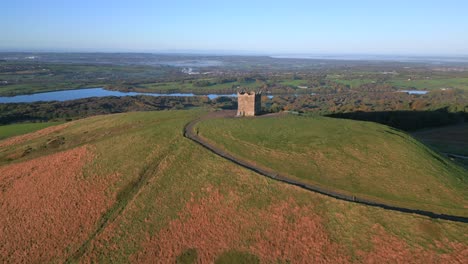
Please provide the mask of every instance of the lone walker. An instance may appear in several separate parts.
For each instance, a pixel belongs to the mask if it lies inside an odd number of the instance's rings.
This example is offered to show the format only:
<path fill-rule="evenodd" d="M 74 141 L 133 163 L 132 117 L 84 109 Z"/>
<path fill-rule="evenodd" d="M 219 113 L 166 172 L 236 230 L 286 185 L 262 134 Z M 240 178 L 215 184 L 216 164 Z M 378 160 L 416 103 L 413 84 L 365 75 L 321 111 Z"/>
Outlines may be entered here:
<path fill-rule="evenodd" d="M 238 107 L 237 116 L 255 116 L 260 114 L 261 110 L 261 93 L 259 92 L 239 92 L 237 93 L 238 103 Z"/>

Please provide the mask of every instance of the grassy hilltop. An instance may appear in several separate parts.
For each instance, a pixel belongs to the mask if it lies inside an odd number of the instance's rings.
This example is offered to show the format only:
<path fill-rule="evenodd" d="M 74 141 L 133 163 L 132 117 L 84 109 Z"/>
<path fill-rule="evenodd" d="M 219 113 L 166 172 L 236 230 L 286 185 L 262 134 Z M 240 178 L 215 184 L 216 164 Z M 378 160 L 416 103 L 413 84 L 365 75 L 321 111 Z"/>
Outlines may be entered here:
<path fill-rule="evenodd" d="M 63 124 L 0 141 L 0 262 L 121 262 L 172 262 L 190 263 L 194 261 L 226 263 L 230 261 L 267 262 L 327 262 L 331 263 L 401 261 L 409 259 L 420 262 L 462 263 L 467 257 L 468 241 L 466 224 L 437 220 L 344 202 L 270 180 L 222 159 L 182 136 L 183 127 L 186 123 L 203 114 L 203 110 L 128 113 L 93 117 Z M 453 175 L 459 168 L 443 160 L 436 162 L 429 151 L 403 134 L 384 127 L 358 122 L 325 119 L 319 120 L 294 117 L 286 117 L 278 119 L 213 120 L 202 124 L 200 130 L 205 136 L 229 147 L 231 143 L 248 144 L 261 164 L 267 155 L 274 161 L 293 159 L 309 168 L 307 157 L 302 159 L 296 152 L 315 142 L 315 150 L 323 150 L 324 155 L 335 155 L 328 167 L 361 173 L 359 160 L 379 158 L 380 148 L 391 150 L 390 146 L 399 147 L 408 162 L 383 168 L 403 185 L 418 180 L 407 165 L 415 159 L 426 162 L 423 166 L 446 174 L 424 178 L 430 185 L 430 191 L 441 195 L 440 208 L 457 211 L 462 203 L 466 205 L 465 183 Z M 327 144 L 340 150 L 354 150 L 339 144 L 346 131 L 348 143 L 355 139 L 368 143 L 367 152 L 359 154 L 324 151 Z M 414 204 L 421 205 L 420 199 L 429 197 L 424 191 L 419 198 L 416 187 Z M 293 132 L 284 129 L 287 124 L 304 123 Z M 272 138 L 262 138 L 260 129 L 268 129 Z M 325 132 L 337 127 L 343 128 L 335 134 Z M 284 155 L 287 145 L 292 150 L 289 157 Z M 378 133 L 385 133 L 390 139 L 378 138 Z M 301 137 L 308 139 L 309 145 L 301 143 Z M 376 168 L 370 163 L 380 160 L 364 163 L 371 169 Z M 287 169 L 283 162 L 276 168 Z M 439 201 L 427 200 L 429 206 Z M 279 156 L 269 155 L 272 150 Z M 388 193 L 390 198 L 397 191 Z M 295 173 L 299 167 L 291 167 Z"/>
<path fill-rule="evenodd" d="M 323 117 L 307 117 L 287 115 L 273 118 L 229 119 L 216 119 L 204 121 L 199 125 L 200 135 L 229 151 L 256 164 L 296 179 L 351 195 L 406 207 L 467 216 L 468 198 L 468 171 L 456 165 L 428 148 L 405 133 L 386 126 L 373 123 L 335 119 Z"/>

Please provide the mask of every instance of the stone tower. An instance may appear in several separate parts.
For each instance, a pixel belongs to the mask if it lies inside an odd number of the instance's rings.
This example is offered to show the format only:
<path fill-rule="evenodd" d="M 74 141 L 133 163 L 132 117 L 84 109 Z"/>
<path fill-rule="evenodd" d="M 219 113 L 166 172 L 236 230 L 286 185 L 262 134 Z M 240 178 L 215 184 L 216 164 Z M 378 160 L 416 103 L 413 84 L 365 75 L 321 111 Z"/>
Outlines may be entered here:
<path fill-rule="evenodd" d="M 261 93 L 253 92 L 239 92 L 237 93 L 238 103 L 238 107 L 237 116 L 254 116 L 260 114 L 261 110 Z"/>

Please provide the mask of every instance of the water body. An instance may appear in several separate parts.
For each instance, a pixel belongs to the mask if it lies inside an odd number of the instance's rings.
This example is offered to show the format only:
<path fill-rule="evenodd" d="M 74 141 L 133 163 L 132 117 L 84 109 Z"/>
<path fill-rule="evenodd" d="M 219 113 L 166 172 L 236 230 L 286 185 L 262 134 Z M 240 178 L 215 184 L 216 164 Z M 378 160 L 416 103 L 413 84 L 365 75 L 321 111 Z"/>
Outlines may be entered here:
<path fill-rule="evenodd" d="M 411 95 L 413 94 L 418 95 L 423 95 L 428 93 L 428 91 L 414 90 L 402 90 L 399 92 L 404 92 Z"/>
<path fill-rule="evenodd" d="M 87 98 L 94 97 L 99 97 L 114 96 L 118 97 L 129 96 L 145 95 L 150 96 L 165 96 L 188 97 L 198 96 L 192 93 L 151 93 L 129 92 L 112 91 L 101 88 L 87 88 L 85 89 L 81 89 L 58 91 L 50 92 L 38 93 L 27 95 L 19 95 L 11 97 L 0 97 L 0 103 L 29 103 L 43 101 L 63 101 Z M 218 97 L 236 97 L 236 94 L 210 94 L 206 95 L 209 99 L 214 99 Z"/>

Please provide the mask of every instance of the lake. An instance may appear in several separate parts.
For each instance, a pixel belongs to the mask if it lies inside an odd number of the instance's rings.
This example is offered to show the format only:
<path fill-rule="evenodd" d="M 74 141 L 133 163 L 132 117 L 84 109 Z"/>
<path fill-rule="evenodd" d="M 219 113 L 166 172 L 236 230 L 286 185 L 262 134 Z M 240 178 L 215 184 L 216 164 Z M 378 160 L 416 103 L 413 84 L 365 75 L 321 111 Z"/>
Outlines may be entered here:
<path fill-rule="evenodd" d="M 79 99 L 85 98 L 96 97 L 117 96 L 115 97 L 130 96 L 144 95 L 151 96 L 165 96 L 188 97 L 198 96 L 192 93 L 171 93 L 167 94 L 153 93 L 125 92 L 115 91 L 106 90 L 102 88 L 86 88 L 84 89 L 80 89 L 68 90 L 49 92 L 38 93 L 26 95 L 20 95 L 9 97 L 0 97 L 0 103 L 27 103 L 43 101 L 63 101 Z M 206 96 L 210 99 L 214 99 L 218 97 L 236 97 L 236 94 L 209 94 L 207 95 L 199 95 L 202 96 Z"/>

